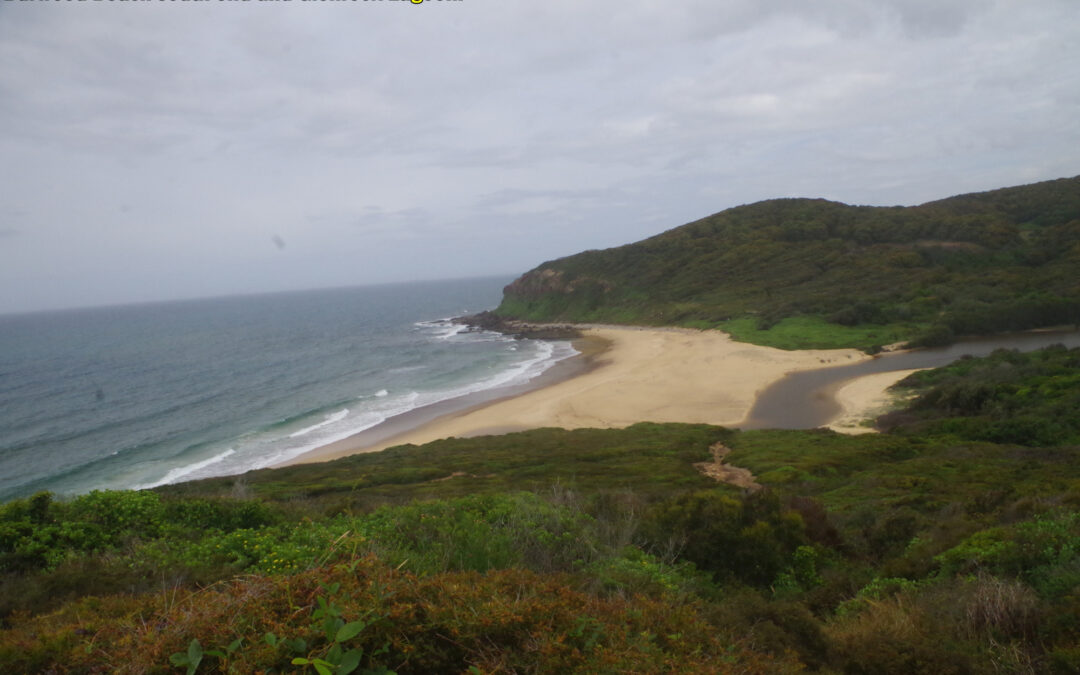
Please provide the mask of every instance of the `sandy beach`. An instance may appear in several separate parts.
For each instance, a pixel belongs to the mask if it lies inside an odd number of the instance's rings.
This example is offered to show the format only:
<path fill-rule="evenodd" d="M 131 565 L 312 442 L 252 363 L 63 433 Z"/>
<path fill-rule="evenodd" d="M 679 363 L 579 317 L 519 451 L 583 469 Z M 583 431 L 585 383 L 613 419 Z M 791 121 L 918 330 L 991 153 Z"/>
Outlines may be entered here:
<path fill-rule="evenodd" d="M 838 433 L 853 434 L 872 433 L 877 431 L 866 424 L 870 420 L 888 411 L 893 406 L 897 396 L 887 390 L 892 385 L 920 369 L 910 369 L 870 374 L 844 382 L 835 393 L 836 402 L 842 407 L 842 413 L 827 426 Z"/>
<path fill-rule="evenodd" d="M 591 357 L 595 361 L 582 373 L 528 392 L 439 417 L 414 428 L 375 440 L 363 433 L 317 449 L 290 462 L 297 463 L 324 461 L 360 452 L 367 452 L 405 443 L 420 444 L 447 437 L 463 437 L 545 427 L 582 428 L 620 428 L 642 421 L 701 423 L 736 426 L 746 417 L 759 391 L 791 372 L 857 362 L 871 357 L 853 349 L 788 351 L 736 342 L 722 332 L 679 329 L 647 329 L 627 327 L 591 326 L 584 329 L 586 340 L 606 347 Z"/>

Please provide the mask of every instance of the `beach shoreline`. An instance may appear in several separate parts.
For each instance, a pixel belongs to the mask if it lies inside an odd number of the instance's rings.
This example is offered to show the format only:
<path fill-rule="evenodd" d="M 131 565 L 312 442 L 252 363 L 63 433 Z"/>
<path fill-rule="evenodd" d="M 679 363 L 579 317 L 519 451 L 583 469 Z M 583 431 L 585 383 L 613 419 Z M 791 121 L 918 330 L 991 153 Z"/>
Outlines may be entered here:
<path fill-rule="evenodd" d="M 640 422 L 706 423 L 736 428 L 746 418 L 759 393 L 772 383 L 793 372 L 851 363 L 872 358 L 855 349 L 789 351 L 734 341 L 726 332 L 673 328 L 587 325 L 578 327 L 584 336 L 573 343 L 581 354 L 561 362 L 531 382 L 513 391 L 488 392 L 469 401 L 456 401 L 452 409 L 436 405 L 393 418 L 382 425 L 316 449 L 277 466 L 325 461 L 402 444 L 418 445 L 443 438 L 498 434 L 543 427 L 580 428 L 621 428 Z"/>
<path fill-rule="evenodd" d="M 477 392 L 455 399 L 451 399 L 414 409 L 388 419 L 373 427 L 321 446 L 298 456 L 276 464 L 272 468 L 326 461 L 358 453 L 376 452 L 397 445 L 410 443 L 413 435 L 468 414 L 587 373 L 599 365 L 599 359 L 609 346 L 607 341 L 591 336 L 584 336 L 570 340 L 577 354 L 557 362 L 550 368 L 527 383 Z M 500 425 L 486 430 L 479 429 L 474 433 L 458 434 L 464 436 L 508 433 L 524 429 L 509 425 Z"/>
<path fill-rule="evenodd" d="M 832 393 L 842 412 L 825 426 L 836 432 L 851 435 L 875 433 L 879 430 L 867 424 L 875 418 L 887 412 L 896 406 L 899 395 L 889 391 L 890 387 L 909 375 L 923 369 L 906 369 L 864 375 L 841 382 Z"/>

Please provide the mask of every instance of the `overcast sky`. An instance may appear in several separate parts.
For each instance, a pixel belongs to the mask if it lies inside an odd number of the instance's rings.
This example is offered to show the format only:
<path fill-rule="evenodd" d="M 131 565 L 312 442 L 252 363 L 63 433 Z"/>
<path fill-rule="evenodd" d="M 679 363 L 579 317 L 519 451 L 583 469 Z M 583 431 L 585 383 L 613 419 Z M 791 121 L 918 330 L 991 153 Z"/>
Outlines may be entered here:
<path fill-rule="evenodd" d="M 506 0 L 323 2 L 150 2 L 0 2 L 0 312 L 398 281 L 521 273 L 550 258 L 628 243 L 738 204 L 785 196 L 824 197 L 854 204 L 909 205 L 962 193 L 1080 174 L 1080 6 L 1076 0 L 622 0 Z"/>

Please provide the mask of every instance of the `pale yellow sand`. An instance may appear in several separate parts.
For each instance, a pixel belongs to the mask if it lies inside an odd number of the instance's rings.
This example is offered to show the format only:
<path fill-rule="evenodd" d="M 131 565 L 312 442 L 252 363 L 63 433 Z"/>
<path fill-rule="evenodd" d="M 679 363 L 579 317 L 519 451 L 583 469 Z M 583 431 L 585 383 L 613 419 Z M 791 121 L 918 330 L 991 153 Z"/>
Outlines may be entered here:
<path fill-rule="evenodd" d="M 855 349 L 788 351 L 736 342 L 722 332 L 675 329 L 644 329 L 605 326 L 585 328 L 586 335 L 610 341 L 611 347 L 599 357 L 598 366 L 586 373 L 516 397 L 497 401 L 473 410 L 447 416 L 367 447 L 350 438 L 312 451 L 293 462 L 322 461 L 359 452 L 373 451 L 404 443 L 420 444 L 439 439 L 544 427 L 581 428 L 619 428 L 643 421 L 702 423 L 737 426 L 746 416 L 760 391 L 790 372 L 858 362 L 869 357 Z"/>
<path fill-rule="evenodd" d="M 852 434 L 871 433 L 876 430 L 866 425 L 871 420 L 895 407 L 897 395 L 886 390 L 894 384 L 919 369 L 912 369 L 872 374 L 852 379 L 842 384 L 835 394 L 836 401 L 843 409 L 842 413 L 828 425 L 828 428 L 841 433 Z"/>

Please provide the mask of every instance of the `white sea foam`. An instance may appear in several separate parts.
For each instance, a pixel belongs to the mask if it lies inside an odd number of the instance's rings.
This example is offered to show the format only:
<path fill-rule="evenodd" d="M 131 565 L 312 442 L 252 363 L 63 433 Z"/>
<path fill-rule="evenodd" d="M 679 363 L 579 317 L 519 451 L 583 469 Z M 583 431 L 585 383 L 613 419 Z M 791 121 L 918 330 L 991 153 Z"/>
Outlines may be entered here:
<path fill-rule="evenodd" d="M 450 324 L 445 332 L 436 336 L 439 339 L 443 339 L 443 340 L 451 338 L 459 334 L 467 329 L 467 326 L 460 324 Z"/>
<path fill-rule="evenodd" d="M 346 418 L 350 410 L 346 408 L 332 414 L 327 415 L 323 421 L 290 434 L 289 435 L 290 438 L 295 438 L 306 435 L 312 432 L 332 424 Z"/>
<path fill-rule="evenodd" d="M 515 343 L 517 339 L 498 332 L 475 328 L 464 324 L 458 323 L 451 317 L 436 320 L 416 322 L 414 326 L 429 334 L 433 339 L 442 340 L 447 340 L 458 336 L 471 342 L 506 342 Z"/>
<path fill-rule="evenodd" d="M 416 409 L 492 389 L 525 384 L 559 361 L 577 354 L 569 342 L 537 342 L 529 342 L 532 354 L 510 364 L 499 372 L 486 378 L 460 386 L 423 392 L 411 391 L 406 394 L 379 397 L 378 401 L 367 398 L 365 411 L 353 413 L 332 423 L 320 424 L 317 430 L 303 438 L 304 444 L 273 443 L 271 448 L 265 448 L 256 460 L 245 462 L 245 466 L 236 468 L 236 472 L 272 466 L 293 459 L 325 445 L 339 441 L 376 426 L 389 419 Z"/>
<path fill-rule="evenodd" d="M 235 454 L 235 448 L 230 448 L 219 454 L 204 460 L 173 469 L 167 472 L 165 476 L 159 480 L 148 484 L 136 486 L 134 489 L 145 489 L 173 483 L 178 481 L 208 467 L 222 462 L 228 457 Z"/>
<path fill-rule="evenodd" d="M 339 441 L 376 426 L 387 420 L 391 415 L 409 411 L 412 407 L 402 407 L 399 412 L 388 414 L 371 411 L 356 415 L 332 427 L 326 427 L 323 432 L 306 440 L 302 445 L 276 443 L 272 441 L 268 444 L 262 446 L 256 459 L 245 462 L 236 472 L 269 467 L 296 458 L 320 447 Z"/>
<path fill-rule="evenodd" d="M 235 447 L 212 458 L 170 471 L 161 481 L 143 487 L 150 487 L 183 479 L 203 478 L 214 475 L 228 475 L 276 465 L 374 427 L 389 419 L 422 407 L 493 389 L 525 384 L 558 362 L 577 353 L 569 342 L 517 341 L 501 334 L 484 331 L 465 331 L 464 327 L 442 320 L 431 322 L 419 322 L 415 326 L 437 338 L 482 342 L 503 341 L 511 343 L 513 359 L 488 376 L 456 386 L 391 394 L 388 389 L 379 389 L 372 395 L 360 397 L 348 408 L 326 415 L 319 421 L 287 435 L 269 431 L 249 433 L 231 443 Z"/>
<path fill-rule="evenodd" d="M 446 318 L 429 321 L 414 322 L 414 326 L 421 329 L 430 334 L 432 338 L 440 340 L 446 340 L 468 330 L 468 325 L 453 322 L 450 317 Z"/>
<path fill-rule="evenodd" d="M 417 397 L 417 407 L 429 405 L 443 401 L 497 388 L 525 384 L 558 362 L 578 353 L 568 342 L 535 342 L 536 355 L 513 363 L 500 372 L 482 380 L 450 389 L 428 392 Z"/>

